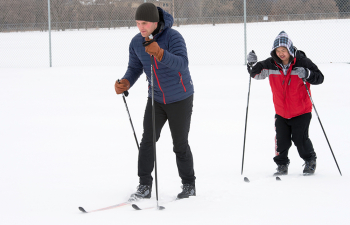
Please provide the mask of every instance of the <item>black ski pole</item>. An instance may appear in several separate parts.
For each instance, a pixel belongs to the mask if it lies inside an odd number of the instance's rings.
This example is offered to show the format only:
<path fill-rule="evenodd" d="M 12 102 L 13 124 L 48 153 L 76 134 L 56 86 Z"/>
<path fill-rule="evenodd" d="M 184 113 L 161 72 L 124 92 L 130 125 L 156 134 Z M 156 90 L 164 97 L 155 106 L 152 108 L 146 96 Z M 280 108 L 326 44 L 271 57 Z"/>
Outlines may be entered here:
<path fill-rule="evenodd" d="M 134 137 L 137 145 L 138 151 L 139 149 L 139 145 L 136 135 L 134 127 L 132 121 L 128 107 L 126 101 L 125 96 L 126 98 L 129 94 L 129 92 L 128 91 L 124 91 L 122 94 L 123 100 L 125 104 L 126 109 L 128 114 L 130 123 L 133 131 Z M 120 83 L 119 79 L 118 78 L 118 83 Z"/>
<path fill-rule="evenodd" d="M 249 104 L 250 90 L 251 82 L 251 78 L 249 75 L 249 87 L 247 101 L 246 113 L 245 124 L 244 136 L 243 151 L 242 161 L 241 176 L 243 173 L 244 160 L 245 152 L 245 148 L 246 134 L 247 126 L 248 110 Z"/>
<path fill-rule="evenodd" d="M 156 136 L 155 117 L 154 98 L 154 71 L 153 73 L 154 65 L 154 57 L 152 54 L 151 59 L 151 83 L 152 103 L 152 120 L 153 140 L 154 157 L 155 173 L 155 179 L 156 193 L 157 209 L 159 210 L 161 210 L 166 209 L 162 206 L 159 206 L 158 195 L 158 186 L 157 167 L 156 148 Z M 148 37 L 152 40 L 149 41 L 145 41 L 143 44 L 144 48 L 145 47 L 149 45 L 156 40 L 153 39 L 153 35 L 152 34 Z"/>
<path fill-rule="evenodd" d="M 247 123 L 248 113 L 249 103 L 250 93 L 251 81 L 251 77 L 249 74 L 249 84 L 248 93 L 247 102 L 246 113 L 245 124 L 244 137 L 243 150 L 242 161 L 241 176 L 243 173 L 244 160 L 245 150 L 245 145 L 246 137 Z M 248 63 L 248 64 L 251 68 L 252 65 Z M 254 51 L 251 52 L 255 53 Z"/>
<path fill-rule="evenodd" d="M 312 98 L 308 88 L 306 84 L 305 80 L 303 80 L 305 86 L 310 99 L 316 114 L 318 118 L 318 120 L 320 124 L 326 139 L 329 146 L 331 152 L 333 156 L 335 162 L 339 171 L 339 172 L 342 177 L 342 174 L 338 165 L 337 161 L 333 152 L 330 144 L 324 129 L 319 116 L 318 114 Z"/>
<path fill-rule="evenodd" d="M 165 208 L 163 206 L 159 206 L 158 197 L 158 184 L 157 171 L 157 167 L 156 148 L 156 132 L 155 121 L 155 117 L 154 98 L 154 76 L 153 72 L 154 64 L 153 66 L 154 60 L 154 56 L 152 56 L 151 61 L 152 59 L 151 68 L 151 75 L 152 99 L 152 119 L 153 137 L 153 141 L 154 155 L 155 173 L 155 179 L 156 191 L 157 209 L 161 210 Z"/>

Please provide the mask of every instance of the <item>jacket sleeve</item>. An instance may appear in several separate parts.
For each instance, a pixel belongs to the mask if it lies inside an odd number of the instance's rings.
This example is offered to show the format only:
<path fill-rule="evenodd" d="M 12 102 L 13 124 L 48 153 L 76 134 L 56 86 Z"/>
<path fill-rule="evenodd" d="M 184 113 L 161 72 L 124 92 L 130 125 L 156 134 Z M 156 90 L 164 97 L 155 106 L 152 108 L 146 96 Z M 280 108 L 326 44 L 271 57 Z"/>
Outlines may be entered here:
<path fill-rule="evenodd" d="M 172 69 L 177 71 L 181 71 L 187 69 L 188 65 L 187 49 L 186 46 L 185 42 L 182 36 L 179 32 L 175 30 L 170 30 L 172 31 L 167 34 L 168 36 L 168 49 L 164 50 L 164 54 L 162 59 L 160 63 L 164 64 L 168 67 Z"/>
<path fill-rule="evenodd" d="M 309 83 L 314 85 L 321 84 L 323 83 L 324 79 L 324 77 L 322 73 L 318 68 L 310 59 L 306 58 L 303 62 L 303 67 L 309 69 L 310 73 L 309 77 L 305 80 Z"/>
<path fill-rule="evenodd" d="M 267 60 L 257 62 L 253 67 L 251 67 L 248 65 L 247 64 L 248 71 L 251 77 L 258 80 L 262 80 L 269 76 L 269 72 L 268 68 L 269 59 L 265 59 Z"/>
<path fill-rule="evenodd" d="M 134 50 L 134 46 L 133 41 L 135 40 L 132 40 L 129 46 L 129 61 L 127 70 L 124 76 L 123 75 L 123 79 L 127 79 L 130 83 L 130 86 L 131 88 L 143 72 L 143 66 L 141 62 L 137 56 Z"/>

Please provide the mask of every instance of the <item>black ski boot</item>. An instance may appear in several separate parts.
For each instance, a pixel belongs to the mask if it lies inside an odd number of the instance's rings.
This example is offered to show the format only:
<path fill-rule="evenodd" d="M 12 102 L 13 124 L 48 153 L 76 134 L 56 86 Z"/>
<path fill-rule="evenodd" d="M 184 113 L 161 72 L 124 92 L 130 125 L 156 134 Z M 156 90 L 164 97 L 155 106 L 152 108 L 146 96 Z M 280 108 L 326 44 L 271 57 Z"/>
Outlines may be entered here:
<path fill-rule="evenodd" d="M 141 199 L 147 199 L 151 198 L 152 185 L 141 185 L 141 184 L 137 187 L 137 191 L 133 194 L 130 197 L 128 201 L 130 202 L 135 201 L 137 201 Z"/>
<path fill-rule="evenodd" d="M 177 198 L 180 199 L 185 198 L 189 198 L 189 196 L 196 196 L 196 192 L 195 185 L 193 184 L 183 184 L 182 188 L 183 190 L 182 192 L 178 194 Z"/>
<path fill-rule="evenodd" d="M 273 176 L 288 175 L 288 170 L 289 162 L 288 164 L 282 165 L 276 164 L 278 165 L 277 170 L 277 172 L 273 174 L 275 175 Z"/>
<path fill-rule="evenodd" d="M 309 161 L 305 161 L 305 164 L 303 166 L 305 165 L 303 172 L 304 175 L 311 175 L 315 173 L 316 167 L 316 160 L 311 160 Z"/>

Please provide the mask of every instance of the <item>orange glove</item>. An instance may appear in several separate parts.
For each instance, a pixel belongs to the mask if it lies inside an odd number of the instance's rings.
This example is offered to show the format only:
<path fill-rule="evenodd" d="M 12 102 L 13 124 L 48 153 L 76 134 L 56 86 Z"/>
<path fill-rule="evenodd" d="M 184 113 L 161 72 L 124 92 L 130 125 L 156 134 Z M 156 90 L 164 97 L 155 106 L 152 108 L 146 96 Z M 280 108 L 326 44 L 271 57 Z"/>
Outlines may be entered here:
<path fill-rule="evenodd" d="M 117 80 L 115 84 L 115 90 L 117 94 L 120 94 L 126 91 L 130 88 L 130 82 L 126 79 L 122 79 L 121 81 Z"/>
<path fill-rule="evenodd" d="M 160 62 L 162 60 L 164 52 L 164 50 L 158 46 L 160 45 L 156 44 L 158 43 L 154 41 L 155 42 L 153 42 L 147 46 L 145 47 L 145 51 L 149 54 L 154 56 L 157 60 L 158 61 Z M 150 41 L 150 40 L 147 36 L 145 39 L 146 41 Z"/>

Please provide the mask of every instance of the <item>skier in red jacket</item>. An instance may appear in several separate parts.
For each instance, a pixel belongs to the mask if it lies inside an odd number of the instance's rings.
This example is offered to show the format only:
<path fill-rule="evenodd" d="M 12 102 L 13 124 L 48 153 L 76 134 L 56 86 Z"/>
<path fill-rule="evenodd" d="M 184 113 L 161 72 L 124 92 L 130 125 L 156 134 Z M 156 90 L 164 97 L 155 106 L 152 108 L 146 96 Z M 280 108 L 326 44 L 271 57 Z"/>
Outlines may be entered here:
<path fill-rule="evenodd" d="M 296 49 L 291 40 L 283 30 L 276 38 L 274 42 L 270 57 L 263 61 L 257 61 L 257 57 L 253 50 L 248 55 L 248 71 L 251 77 L 258 80 L 262 80 L 268 77 L 273 95 L 273 100 L 276 112 L 275 119 L 275 128 L 276 132 L 275 143 L 275 153 L 274 162 L 278 165 L 277 172 L 273 175 L 287 175 L 290 161 L 288 157 L 288 153 L 293 141 L 297 148 L 299 155 L 305 162 L 305 166 L 303 171 L 304 175 L 314 174 L 316 167 L 316 154 L 308 134 L 309 126 L 311 119 L 312 103 L 305 87 L 304 82 L 305 81 L 308 89 L 310 90 L 310 84 L 316 85 L 323 83 L 324 76 L 315 64 L 308 58 L 304 52 Z"/>

